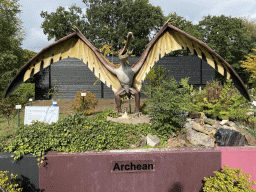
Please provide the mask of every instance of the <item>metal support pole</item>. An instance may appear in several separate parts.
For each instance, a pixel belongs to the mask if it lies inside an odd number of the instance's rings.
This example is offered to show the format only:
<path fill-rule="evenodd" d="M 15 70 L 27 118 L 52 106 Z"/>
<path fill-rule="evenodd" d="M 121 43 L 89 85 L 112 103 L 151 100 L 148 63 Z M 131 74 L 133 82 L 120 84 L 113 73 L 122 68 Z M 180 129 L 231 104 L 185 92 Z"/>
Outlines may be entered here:
<path fill-rule="evenodd" d="M 21 105 L 17 104 L 19 105 L 16 105 L 15 107 L 18 111 L 18 128 L 20 125 L 20 111 L 19 110 L 21 109 Z"/>
<path fill-rule="evenodd" d="M 84 96 L 83 98 L 83 118 L 84 116 Z"/>
<path fill-rule="evenodd" d="M 32 106 L 32 100 L 34 99 L 30 98 L 29 100 L 30 102 L 30 106 Z"/>
<path fill-rule="evenodd" d="M 18 108 L 18 128 L 20 125 L 20 110 Z"/>

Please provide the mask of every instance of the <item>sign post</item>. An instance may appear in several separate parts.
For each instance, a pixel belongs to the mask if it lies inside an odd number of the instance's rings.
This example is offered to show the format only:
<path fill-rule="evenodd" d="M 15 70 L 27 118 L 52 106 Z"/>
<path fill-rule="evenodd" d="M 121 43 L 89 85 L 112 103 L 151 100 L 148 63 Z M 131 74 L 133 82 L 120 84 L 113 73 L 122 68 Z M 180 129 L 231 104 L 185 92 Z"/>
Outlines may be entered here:
<path fill-rule="evenodd" d="M 20 125 L 20 111 L 19 110 L 21 109 L 21 105 L 16 105 L 16 109 L 18 110 L 18 128 Z"/>
<path fill-rule="evenodd" d="M 31 97 L 29 100 L 30 102 L 30 106 L 32 106 L 32 103 L 33 99 Z"/>
<path fill-rule="evenodd" d="M 83 118 L 84 116 L 84 98 L 86 95 L 86 93 L 81 93 L 81 95 L 83 98 Z"/>

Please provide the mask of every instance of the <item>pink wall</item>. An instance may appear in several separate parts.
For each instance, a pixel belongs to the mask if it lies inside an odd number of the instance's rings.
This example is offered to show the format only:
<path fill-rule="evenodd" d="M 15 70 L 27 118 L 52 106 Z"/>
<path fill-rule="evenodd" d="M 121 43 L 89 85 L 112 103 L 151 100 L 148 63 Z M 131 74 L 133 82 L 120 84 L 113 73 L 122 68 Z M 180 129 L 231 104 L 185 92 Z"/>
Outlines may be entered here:
<path fill-rule="evenodd" d="M 225 164 L 230 168 L 234 168 L 238 169 L 238 168 L 242 169 L 242 173 L 250 174 L 252 177 L 249 179 L 252 181 L 256 181 L 256 147 L 254 146 L 250 147 L 217 147 L 220 151 L 221 149 L 221 164 L 222 168 Z M 256 189 L 256 185 L 254 185 L 253 184 L 252 189 Z"/>
<path fill-rule="evenodd" d="M 146 152 L 140 151 L 132 152 L 126 151 L 104 152 L 74 153 L 62 154 L 64 153 L 50 152 L 45 155 L 46 159 L 45 166 L 39 167 L 39 188 L 47 191 L 61 191 L 102 192 L 115 192 L 126 191 L 132 192 L 143 191 L 148 192 L 163 191 L 170 192 L 179 191 L 183 192 L 200 191 L 204 177 L 214 176 L 214 171 L 219 171 L 225 164 L 232 168 L 242 168 L 242 173 L 251 174 L 251 181 L 256 181 L 256 147 L 218 147 L 214 148 L 195 148 L 171 149 Z M 144 171 L 133 171 L 113 172 L 113 162 L 121 162 L 121 165 L 128 161 L 128 164 L 139 162 L 144 160 L 154 160 L 154 170 Z M 252 189 L 256 189 L 256 185 L 253 185 Z"/>

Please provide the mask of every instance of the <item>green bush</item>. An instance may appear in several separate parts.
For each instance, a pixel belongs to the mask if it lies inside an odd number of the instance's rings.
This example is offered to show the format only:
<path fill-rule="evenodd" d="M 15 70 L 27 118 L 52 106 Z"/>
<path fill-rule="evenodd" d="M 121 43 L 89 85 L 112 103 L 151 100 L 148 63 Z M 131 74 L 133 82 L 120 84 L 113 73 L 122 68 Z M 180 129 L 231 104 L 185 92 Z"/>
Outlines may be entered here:
<path fill-rule="evenodd" d="M 11 174 L 11 178 L 7 177 L 8 171 L 0 171 L 0 192 L 21 192 L 22 190 L 22 188 L 18 188 L 19 185 L 14 181 L 12 180 L 14 179 L 18 176 L 16 175 Z"/>
<path fill-rule="evenodd" d="M 86 93 L 86 96 L 84 98 L 84 113 L 85 115 L 89 115 L 93 113 L 96 110 L 94 110 L 98 102 L 98 100 L 96 98 L 96 94 L 93 94 L 89 91 L 85 91 L 86 90 L 82 91 L 78 91 L 76 95 L 72 104 L 72 108 L 73 108 L 75 112 L 82 112 L 83 110 L 83 96 L 82 98 L 81 93 Z"/>
<path fill-rule="evenodd" d="M 222 172 L 213 171 L 216 175 L 212 177 L 208 178 L 205 177 L 204 180 L 206 181 L 204 185 L 203 190 L 206 192 L 214 192 L 218 191 L 225 192 L 240 192 L 244 191 L 251 192 L 256 191 L 250 187 L 255 184 L 256 184 L 256 181 L 250 181 L 250 179 L 251 175 L 247 174 L 241 174 L 242 170 L 240 169 L 232 169 L 227 167 L 229 166 L 225 165 L 224 164 L 224 169 L 220 171 Z"/>
<path fill-rule="evenodd" d="M 153 93 L 152 97 L 148 99 L 149 106 L 153 106 L 149 110 L 149 115 L 151 118 L 152 123 L 152 127 L 161 135 L 167 138 L 174 132 L 181 129 L 181 128 L 185 122 L 186 116 L 181 115 L 184 111 L 189 110 L 190 102 L 191 104 L 190 94 L 193 88 L 193 87 L 188 85 L 188 78 L 182 79 L 180 83 L 177 83 L 173 76 L 166 80 L 162 80 L 159 86 L 153 87 L 149 87 L 152 91 L 148 91 Z"/>
<path fill-rule="evenodd" d="M 162 139 L 161 135 L 157 134 L 155 130 L 151 129 L 150 124 L 137 124 L 139 125 L 117 123 L 105 120 L 107 115 L 116 114 L 110 111 L 99 115 L 95 118 L 91 119 L 86 117 L 84 118 L 80 115 L 69 116 L 56 123 L 48 124 L 38 121 L 31 125 L 21 125 L 17 131 L 14 134 L 11 141 L 3 145 L 5 152 L 11 152 L 15 154 L 13 159 L 17 159 L 26 154 L 32 154 L 38 157 L 38 161 L 42 163 L 44 159 L 43 155 L 48 151 L 71 152 L 83 152 L 92 150 L 95 151 L 100 151 L 108 149 L 122 149 L 129 148 L 129 144 L 135 144 L 140 142 L 140 135 L 148 135 L 146 134 L 156 135 L 161 139 Z"/>
<path fill-rule="evenodd" d="M 231 118 L 239 120 L 244 120 L 248 118 L 249 117 L 245 114 L 247 113 L 249 108 L 249 104 L 246 100 L 238 91 L 234 86 L 232 83 L 232 80 L 227 80 L 227 81 L 224 86 L 220 85 L 220 83 L 216 81 L 211 82 L 207 82 L 206 86 L 201 92 L 197 92 L 194 97 L 193 102 L 193 107 L 192 105 L 193 110 L 206 113 L 209 116 L 215 118 L 226 119 Z"/>

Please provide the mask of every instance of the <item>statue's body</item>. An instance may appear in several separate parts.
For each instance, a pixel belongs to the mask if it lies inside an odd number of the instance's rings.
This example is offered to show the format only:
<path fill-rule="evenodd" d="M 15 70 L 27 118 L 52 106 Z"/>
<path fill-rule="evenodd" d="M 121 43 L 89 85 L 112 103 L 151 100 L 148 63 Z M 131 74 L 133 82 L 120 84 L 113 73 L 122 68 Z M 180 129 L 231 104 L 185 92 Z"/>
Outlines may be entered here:
<path fill-rule="evenodd" d="M 132 54 L 132 50 L 130 53 L 128 50 L 129 45 L 131 37 L 133 36 L 131 32 L 129 32 L 127 37 L 127 41 L 125 47 L 119 51 L 120 66 L 117 68 L 111 68 L 110 66 L 106 65 L 105 66 L 110 72 L 117 76 L 118 79 L 122 87 L 115 93 L 115 100 L 117 105 L 118 113 L 122 113 L 121 106 L 121 97 L 126 96 L 129 98 L 133 95 L 135 96 L 135 109 L 136 113 L 139 113 L 140 100 L 139 95 L 139 91 L 135 89 L 137 88 L 132 87 L 134 75 L 139 71 L 140 67 L 132 68 L 129 66 L 128 61 L 128 57 Z"/>

